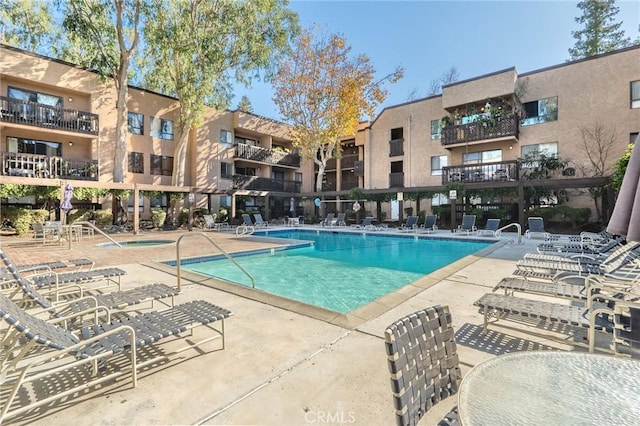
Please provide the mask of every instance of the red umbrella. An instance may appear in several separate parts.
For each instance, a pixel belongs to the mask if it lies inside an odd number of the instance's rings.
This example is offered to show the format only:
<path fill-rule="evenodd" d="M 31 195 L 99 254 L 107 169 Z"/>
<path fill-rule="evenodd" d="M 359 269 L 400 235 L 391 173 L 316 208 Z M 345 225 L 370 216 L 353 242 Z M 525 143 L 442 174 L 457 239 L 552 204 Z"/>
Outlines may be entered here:
<path fill-rule="evenodd" d="M 620 235 L 625 235 L 628 241 L 640 241 L 640 146 L 640 134 L 636 140 L 623 180 L 614 208 L 611 218 L 607 227 L 607 231 L 613 234 Z"/>

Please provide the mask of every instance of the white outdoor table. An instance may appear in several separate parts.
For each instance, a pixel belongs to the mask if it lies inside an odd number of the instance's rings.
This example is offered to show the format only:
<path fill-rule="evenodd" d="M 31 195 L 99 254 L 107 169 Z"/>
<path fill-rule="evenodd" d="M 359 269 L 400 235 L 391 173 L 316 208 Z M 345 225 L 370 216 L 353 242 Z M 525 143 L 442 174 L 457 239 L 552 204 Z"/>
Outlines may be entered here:
<path fill-rule="evenodd" d="M 640 361 L 616 357 L 576 352 L 546 351 L 528 351 L 502 355 L 479 364 L 470 370 L 464 378 L 459 391 L 458 402 L 460 420 L 463 425 L 579 425 L 623 425 L 640 424 Z"/>

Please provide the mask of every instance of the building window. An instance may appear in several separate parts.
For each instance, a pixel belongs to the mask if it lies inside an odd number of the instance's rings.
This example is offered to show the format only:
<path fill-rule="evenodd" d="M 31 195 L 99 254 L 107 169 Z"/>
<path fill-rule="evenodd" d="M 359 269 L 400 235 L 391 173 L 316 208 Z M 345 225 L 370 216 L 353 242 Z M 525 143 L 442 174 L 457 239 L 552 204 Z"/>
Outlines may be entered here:
<path fill-rule="evenodd" d="M 155 137 L 162 139 L 169 140 L 173 140 L 174 137 L 173 132 L 173 121 L 159 118 L 151 116 L 150 119 L 150 136 Z"/>
<path fill-rule="evenodd" d="M 638 81 L 632 81 L 631 84 L 631 88 L 630 92 L 631 96 L 631 108 L 636 109 L 636 108 L 640 108 L 640 80 L 636 80 Z"/>
<path fill-rule="evenodd" d="M 135 152 L 129 152 L 128 157 L 128 171 L 132 173 L 144 173 L 143 153 Z"/>
<path fill-rule="evenodd" d="M 556 121 L 558 117 L 558 97 L 551 97 L 553 98 L 548 98 L 525 103 L 523 105 L 525 116 L 521 121 L 521 125 L 525 126 L 553 121 Z"/>
<path fill-rule="evenodd" d="M 151 162 L 151 175 L 158 175 L 171 176 L 173 171 L 173 157 L 158 155 L 151 154 L 150 158 Z"/>
<path fill-rule="evenodd" d="M 558 145 L 556 141 L 551 143 L 544 143 L 532 145 L 526 145 L 521 147 L 521 156 L 524 160 L 522 166 L 524 168 L 531 168 L 538 167 L 538 162 L 534 161 L 542 155 L 549 157 L 558 157 Z"/>
<path fill-rule="evenodd" d="M 397 128 L 391 129 L 391 140 L 402 140 L 403 138 L 403 128 L 401 127 L 399 128 Z"/>
<path fill-rule="evenodd" d="M 219 202 L 220 208 L 230 208 L 230 207 L 232 203 L 232 197 L 228 195 L 223 195 L 219 197 Z"/>
<path fill-rule="evenodd" d="M 128 213 L 133 213 L 134 211 L 134 196 L 135 195 L 131 194 L 128 199 L 127 202 L 127 209 Z M 141 214 L 144 210 L 144 197 L 139 197 L 138 200 L 138 210 Z"/>
<path fill-rule="evenodd" d="M 35 118 L 44 122 L 49 122 L 62 117 L 56 117 L 56 110 L 63 108 L 63 101 L 61 97 L 23 89 L 8 87 L 8 98 L 23 102 L 10 102 L 10 109 L 12 113 L 24 119 L 32 120 Z M 52 108 L 37 108 L 33 103 L 48 106 Z"/>
<path fill-rule="evenodd" d="M 449 204 L 449 202 L 448 198 L 445 194 L 440 193 L 436 194 L 432 197 L 432 207 L 437 206 Z"/>
<path fill-rule="evenodd" d="M 132 112 L 128 112 L 128 129 L 129 133 L 133 134 L 142 135 L 144 134 L 144 115 L 142 114 Z"/>
<path fill-rule="evenodd" d="M 435 156 L 431 157 L 431 175 L 434 176 L 438 176 L 442 175 L 442 167 L 446 167 L 448 164 L 448 158 L 445 154 L 440 156 Z"/>
<path fill-rule="evenodd" d="M 155 208 L 167 208 L 168 206 L 168 198 L 167 196 L 163 194 L 163 195 L 151 197 L 150 200 L 150 206 L 152 209 Z"/>
<path fill-rule="evenodd" d="M 636 142 L 636 140 L 639 134 L 640 133 L 636 132 L 634 133 L 630 133 L 630 144 L 635 144 Z"/>
<path fill-rule="evenodd" d="M 8 87 L 8 98 L 20 100 L 27 102 L 32 102 L 57 108 L 62 108 L 63 104 L 62 97 L 51 95 L 33 91 L 11 87 Z"/>
<path fill-rule="evenodd" d="M 302 183 L 303 179 L 303 174 L 299 172 L 295 172 L 294 177 L 295 182 Z"/>
<path fill-rule="evenodd" d="M 221 167 L 221 178 L 226 179 L 232 179 L 233 175 L 233 167 L 232 163 L 228 163 L 222 162 L 220 163 Z"/>
<path fill-rule="evenodd" d="M 441 139 L 441 127 L 440 120 L 432 120 L 431 123 L 431 140 L 437 140 Z"/>
<path fill-rule="evenodd" d="M 61 157 L 61 144 L 56 142 L 10 137 L 6 137 L 7 145 L 7 152 L 33 154 L 58 157 Z"/>
<path fill-rule="evenodd" d="M 469 153 L 463 153 L 463 164 L 476 164 L 487 163 L 498 162 L 502 161 L 502 150 L 492 150 L 488 151 Z"/>
<path fill-rule="evenodd" d="M 227 130 L 220 130 L 220 142 L 224 147 L 228 148 L 232 146 L 233 144 L 232 136 L 232 132 L 231 132 Z"/>

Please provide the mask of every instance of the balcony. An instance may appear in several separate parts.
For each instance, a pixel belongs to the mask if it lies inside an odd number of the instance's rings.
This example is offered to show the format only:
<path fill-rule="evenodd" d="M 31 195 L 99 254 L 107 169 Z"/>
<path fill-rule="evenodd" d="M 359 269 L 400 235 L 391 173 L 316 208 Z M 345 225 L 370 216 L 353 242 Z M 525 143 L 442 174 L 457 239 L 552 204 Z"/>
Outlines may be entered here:
<path fill-rule="evenodd" d="M 355 168 L 355 164 L 358 160 L 358 154 L 353 154 L 349 155 L 344 155 L 341 159 L 341 168 L 344 169 L 351 169 Z"/>
<path fill-rule="evenodd" d="M 403 139 L 396 139 L 390 141 L 390 152 L 389 157 L 396 156 L 400 156 L 404 155 L 403 148 Z"/>
<path fill-rule="evenodd" d="M 389 176 L 389 187 L 391 188 L 404 187 L 404 174 L 405 173 L 402 172 L 398 173 L 390 173 Z"/>
<path fill-rule="evenodd" d="M 442 182 L 444 186 L 451 182 L 474 183 L 482 182 L 519 181 L 519 165 L 518 161 L 505 161 L 501 162 L 468 165 L 452 166 L 442 168 Z"/>
<path fill-rule="evenodd" d="M 241 175 L 233 175 L 233 189 L 239 189 L 282 192 L 295 193 L 299 193 L 301 190 L 302 183 L 297 181 L 272 179 L 253 176 Z"/>
<path fill-rule="evenodd" d="M 0 96 L 0 122 L 19 124 L 55 130 L 61 130 L 75 133 L 79 133 L 93 135 L 98 135 L 99 125 L 98 115 L 91 113 L 76 110 L 56 108 L 52 106 L 30 102 L 9 98 L 4 96 Z"/>
<path fill-rule="evenodd" d="M 513 115 L 512 116 L 504 117 L 498 120 L 494 119 L 485 119 L 465 124 L 455 125 L 450 125 L 443 128 L 441 132 L 441 144 L 447 148 L 451 148 L 459 144 L 466 144 L 472 142 L 490 142 L 499 139 L 505 140 L 510 139 L 517 143 L 519 132 L 519 120 L 517 116 Z"/>
<path fill-rule="evenodd" d="M 299 168 L 301 161 L 301 157 L 296 154 L 273 150 L 245 144 L 236 144 L 234 156 L 237 159 L 242 159 L 269 165 L 285 166 Z"/>
<path fill-rule="evenodd" d="M 93 160 L 73 160 L 41 155 L 20 153 L 0 152 L 0 163 L 2 167 L 0 174 L 6 176 L 18 176 L 35 178 L 89 180 L 98 181 L 98 162 Z"/>
<path fill-rule="evenodd" d="M 359 186 L 358 184 L 358 180 L 357 178 L 353 178 L 347 179 L 343 178 L 341 184 L 341 190 L 344 191 L 350 190 Z"/>

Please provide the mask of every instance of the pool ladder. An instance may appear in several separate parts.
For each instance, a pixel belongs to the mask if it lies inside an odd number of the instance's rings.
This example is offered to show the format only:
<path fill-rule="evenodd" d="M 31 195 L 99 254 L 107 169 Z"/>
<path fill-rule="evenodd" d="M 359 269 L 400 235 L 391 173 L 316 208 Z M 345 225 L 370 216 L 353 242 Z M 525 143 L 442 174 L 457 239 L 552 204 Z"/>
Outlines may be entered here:
<path fill-rule="evenodd" d="M 176 242 L 176 257 L 177 279 L 177 287 L 178 291 L 181 291 L 181 264 L 180 245 L 181 241 L 185 238 L 190 237 L 200 236 L 205 238 L 215 247 L 230 261 L 241 270 L 244 274 L 248 276 L 251 281 L 252 288 L 255 288 L 255 280 L 253 276 L 243 267 L 228 253 L 220 247 L 220 245 L 213 240 L 210 236 L 205 233 L 201 232 L 195 232 L 193 233 L 185 234 L 179 237 Z"/>
<path fill-rule="evenodd" d="M 502 235 L 501 234 L 503 230 L 511 227 L 515 227 L 517 229 L 518 239 L 518 244 L 522 244 L 522 229 L 520 224 L 516 222 L 505 225 L 494 232 L 496 238 L 502 239 Z M 513 238 L 508 238 L 511 244 L 515 243 L 514 242 Z"/>

